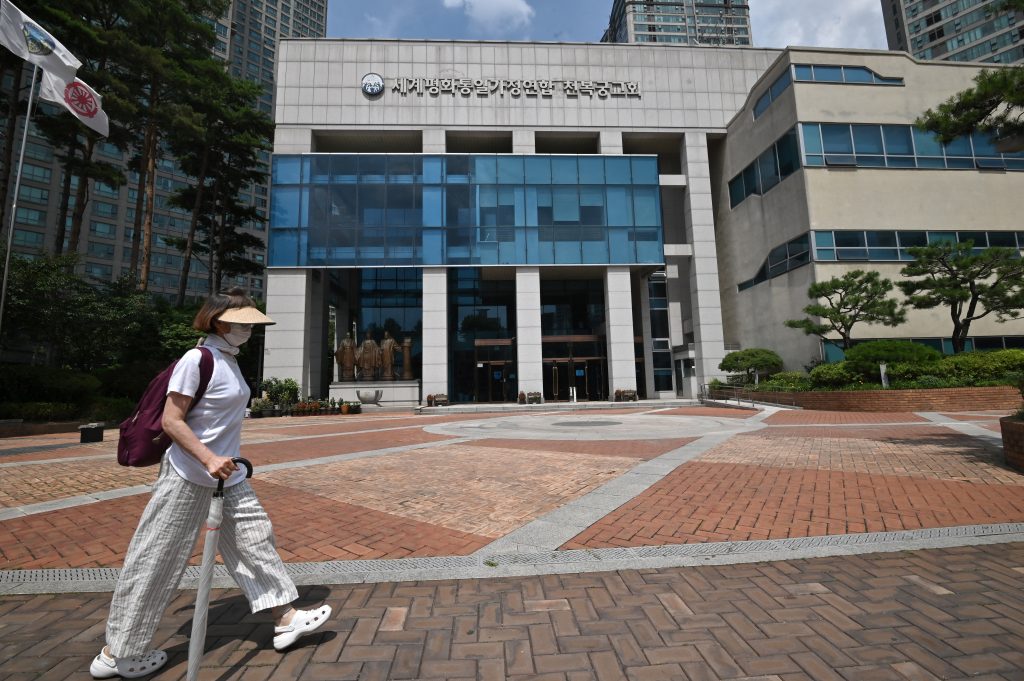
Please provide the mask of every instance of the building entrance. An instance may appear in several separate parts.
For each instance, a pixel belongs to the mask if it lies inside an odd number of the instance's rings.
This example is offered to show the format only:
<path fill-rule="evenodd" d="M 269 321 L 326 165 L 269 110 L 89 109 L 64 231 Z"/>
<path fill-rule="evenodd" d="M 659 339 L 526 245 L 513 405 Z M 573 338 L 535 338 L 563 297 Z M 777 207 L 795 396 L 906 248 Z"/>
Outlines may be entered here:
<path fill-rule="evenodd" d="M 596 336 L 551 336 L 543 338 L 544 364 L 544 401 L 564 402 L 569 401 L 598 401 L 607 399 L 606 359 L 599 349 L 603 347 L 602 339 Z"/>
<path fill-rule="evenodd" d="M 517 398 L 516 364 L 514 339 L 478 339 L 474 343 L 475 359 L 474 401 L 479 403 L 500 402 L 515 402 Z"/>

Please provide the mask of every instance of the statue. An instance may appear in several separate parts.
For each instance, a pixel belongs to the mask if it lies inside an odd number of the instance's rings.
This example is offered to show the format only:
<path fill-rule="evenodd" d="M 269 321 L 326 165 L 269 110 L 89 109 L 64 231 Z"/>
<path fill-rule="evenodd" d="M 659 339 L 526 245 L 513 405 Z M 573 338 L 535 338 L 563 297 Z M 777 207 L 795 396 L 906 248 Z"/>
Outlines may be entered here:
<path fill-rule="evenodd" d="M 388 331 L 385 331 L 383 340 L 380 345 L 380 351 L 381 359 L 380 363 L 381 371 L 381 380 L 386 380 L 388 381 L 395 380 L 394 361 L 394 356 L 397 344 Z"/>
<path fill-rule="evenodd" d="M 359 369 L 358 380 L 375 380 L 377 370 L 380 365 L 380 352 L 377 343 L 368 335 L 366 338 L 355 351 L 355 362 Z"/>
<path fill-rule="evenodd" d="M 338 381 L 354 381 L 355 377 L 355 344 L 350 333 L 347 333 L 345 338 L 341 341 L 335 355 L 338 366 Z"/>

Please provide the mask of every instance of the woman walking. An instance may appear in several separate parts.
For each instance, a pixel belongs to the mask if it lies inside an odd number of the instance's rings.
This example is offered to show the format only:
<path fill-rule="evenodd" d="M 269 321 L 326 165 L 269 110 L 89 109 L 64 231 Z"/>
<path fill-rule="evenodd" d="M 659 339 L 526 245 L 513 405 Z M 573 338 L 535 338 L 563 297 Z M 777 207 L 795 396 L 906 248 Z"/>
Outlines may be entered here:
<path fill-rule="evenodd" d="M 160 669 L 168 661 L 165 651 L 148 649 L 163 613 L 174 595 L 200 533 L 218 480 L 224 480 L 224 516 L 219 547 L 224 563 L 247 598 L 253 613 L 270 609 L 275 619 L 274 649 L 288 649 L 300 636 L 318 629 L 332 613 L 328 604 L 312 610 L 297 610 L 290 605 L 299 595 L 277 552 L 271 523 L 244 474 L 230 459 L 239 455 L 242 421 L 250 392 L 234 359 L 256 325 L 274 324 L 240 288 L 210 296 L 195 318 L 193 327 L 208 334 L 201 344 L 213 351 L 214 369 L 205 393 L 192 405 L 199 387 L 201 350 L 189 350 L 176 365 L 170 381 L 162 426 L 173 442 L 164 457 L 154 490 L 130 545 L 112 601 L 106 629 L 106 644 L 89 667 L 93 678 L 138 678 Z"/>

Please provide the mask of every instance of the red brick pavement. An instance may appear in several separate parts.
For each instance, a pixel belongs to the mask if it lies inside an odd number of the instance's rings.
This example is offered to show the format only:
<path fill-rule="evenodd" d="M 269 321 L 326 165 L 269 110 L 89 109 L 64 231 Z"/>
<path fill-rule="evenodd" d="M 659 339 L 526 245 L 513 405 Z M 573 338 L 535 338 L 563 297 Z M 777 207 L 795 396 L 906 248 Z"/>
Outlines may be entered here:
<path fill-rule="evenodd" d="M 573 453 L 608 456 L 627 457 L 648 460 L 693 442 L 696 438 L 682 438 L 678 439 L 650 440 L 631 440 L 627 441 L 611 440 L 589 440 L 547 441 L 523 440 L 475 440 L 471 443 L 476 446 L 534 451 Z"/>
<path fill-rule="evenodd" d="M 756 432 L 759 437 L 770 438 L 833 438 L 905 441 L 928 439 L 948 440 L 962 443 L 970 441 L 961 434 L 942 426 L 927 422 L 907 424 L 857 427 L 816 425 L 800 426 L 772 426 Z"/>
<path fill-rule="evenodd" d="M 880 475 L 822 470 L 787 469 L 745 465 L 704 463 L 699 460 L 684 465 L 565 544 L 560 548 L 571 549 L 751 540 L 942 527 L 962 525 L 1024 521 L 1024 486 L 974 484 L 894 475 Z"/>
<path fill-rule="evenodd" d="M 875 424 L 894 423 L 927 422 L 925 418 L 909 412 L 838 412 L 807 410 L 787 410 L 778 412 L 764 419 L 764 423 L 770 425 L 820 425 L 843 424 Z"/>
<path fill-rule="evenodd" d="M 266 614 L 251 615 L 238 590 L 213 592 L 202 678 L 221 681 L 386 679 L 643 680 L 848 681 L 1021 680 L 1024 673 L 1024 544 L 999 545 L 750 564 L 497 579 L 390 583 L 302 588 L 302 603 L 329 602 L 336 612 L 324 627 L 282 655 L 271 650 L 271 625 Z M 0 596 L 0 681 L 62 681 L 87 678 L 88 663 L 102 645 L 110 594 Z M 181 592 L 168 609 L 153 643 L 170 654 L 168 667 L 148 679 L 175 681 L 184 675 L 194 592 Z"/>
<path fill-rule="evenodd" d="M 655 415 L 680 416 L 719 417 L 745 419 L 760 413 L 757 410 L 733 408 L 701 407 L 681 407 L 654 412 Z"/>
<path fill-rule="evenodd" d="M 284 560 L 291 562 L 321 561 L 346 559 L 457 555 L 472 553 L 493 539 L 340 502 L 256 479 L 252 483 L 274 525 L 278 549 Z M 136 495 L 117 499 L 0 522 L 0 569 L 121 567 L 129 543 L 149 495 Z M 195 549 L 192 562 L 197 565 L 201 557 L 201 545 Z"/>
<path fill-rule="evenodd" d="M 255 466 L 292 461 L 411 445 L 438 442 L 455 439 L 451 436 L 428 433 L 417 429 L 373 432 L 319 437 L 306 440 L 284 440 L 277 442 L 242 445 L 241 454 L 250 459 Z"/>

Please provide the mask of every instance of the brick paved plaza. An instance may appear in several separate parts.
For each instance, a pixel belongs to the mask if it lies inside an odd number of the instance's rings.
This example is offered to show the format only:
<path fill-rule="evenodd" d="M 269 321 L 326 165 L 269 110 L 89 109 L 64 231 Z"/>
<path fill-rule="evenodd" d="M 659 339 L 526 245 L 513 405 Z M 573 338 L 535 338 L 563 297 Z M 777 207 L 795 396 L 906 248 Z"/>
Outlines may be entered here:
<path fill-rule="evenodd" d="M 269 618 L 250 614 L 237 589 L 215 590 L 203 679 L 543 678 L 548 679 L 1024 679 L 1024 476 L 1002 465 L 996 412 L 868 414 L 640 405 L 637 409 L 430 415 L 395 413 L 246 421 L 242 451 L 257 467 L 253 484 L 274 522 L 279 550 L 298 576 L 304 601 L 328 600 L 338 613 L 324 629 L 284 655 L 272 651 Z M 74 434 L 0 440 L 0 680 L 88 678 L 87 665 L 102 642 L 112 569 L 119 567 L 156 471 L 121 469 L 114 459 L 116 433 L 107 430 L 105 443 L 81 445 Z M 156 641 L 172 655 L 169 665 L 153 679 L 182 679 L 194 592 L 185 587 L 166 615 Z M 413 578 L 406 566 L 431 566 L 431 574 Z"/>

